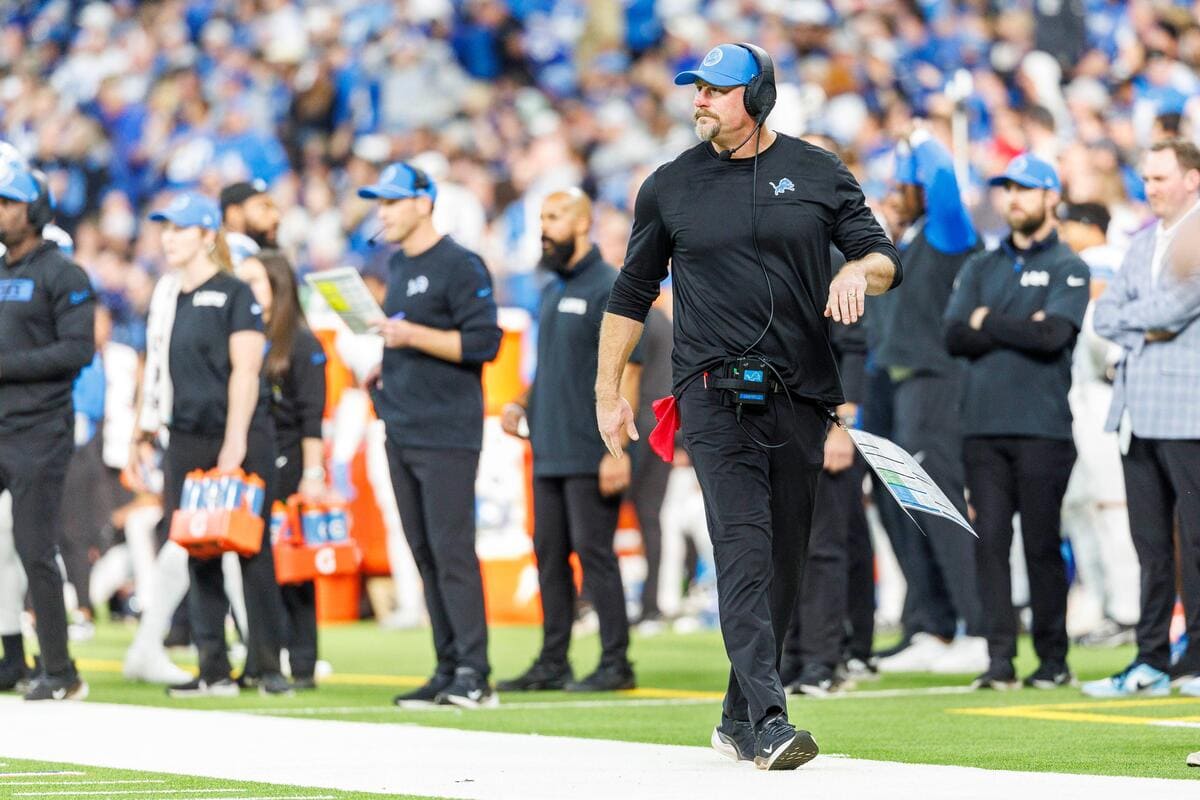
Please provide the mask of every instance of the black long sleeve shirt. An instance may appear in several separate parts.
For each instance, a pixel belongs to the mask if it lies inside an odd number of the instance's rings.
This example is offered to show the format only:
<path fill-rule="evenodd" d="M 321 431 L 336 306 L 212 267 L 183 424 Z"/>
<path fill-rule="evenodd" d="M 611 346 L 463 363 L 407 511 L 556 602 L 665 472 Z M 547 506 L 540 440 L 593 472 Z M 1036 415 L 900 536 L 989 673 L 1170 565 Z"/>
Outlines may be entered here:
<path fill-rule="evenodd" d="M 389 435 L 402 447 L 481 450 L 484 412 L 481 379 L 483 364 L 495 358 L 503 335 L 497 324 L 497 313 L 491 277 L 479 256 L 445 236 L 428 250 L 411 258 L 399 250 L 392 256 L 384 311 L 390 318 L 402 314 L 407 321 L 442 330 L 458 330 L 461 335 L 461 363 L 451 363 L 411 348 L 385 348 L 382 366 L 382 389 L 372 393 L 378 415 L 388 424 Z"/>
<path fill-rule="evenodd" d="M 277 449 L 280 454 L 299 446 L 303 438 L 322 438 L 322 423 L 326 396 L 325 353 L 319 341 L 305 326 L 297 329 L 292 345 L 288 369 L 279 379 L 271 381 L 272 396 L 271 413 L 275 422 Z"/>
<path fill-rule="evenodd" d="M 834 243 L 850 261 L 881 252 L 896 264 L 895 286 L 900 282 L 900 257 L 867 206 L 859 185 L 836 155 L 781 133 L 771 147 L 758 156 L 756 187 L 754 159 L 720 160 L 710 143 L 701 143 L 655 171 L 640 187 L 625 264 L 613 287 L 608 312 L 643 321 L 670 266 L 674 292 L 674 385 L 676 393 L 699 373 L 747 350 L 771 323 L 755 350 L 772 362 L 792 393 L 831 405 L 844 401 L 830 340 L 830 323 L 823 315 L 832 274 L 829 245 Z"/>
<path fill-rule="evenodd" d="M 92 361 L 94 354 L 94 315 L 95 295 L 85 272 L 61 253 L 54 243 L 44 242 L 19 261 L 10 263 L 7 256 L 0 257 L 0 436 L 48 425 L 65 425 L 64 431 L 71 431 L 73 382 L 81 369 Z"/>

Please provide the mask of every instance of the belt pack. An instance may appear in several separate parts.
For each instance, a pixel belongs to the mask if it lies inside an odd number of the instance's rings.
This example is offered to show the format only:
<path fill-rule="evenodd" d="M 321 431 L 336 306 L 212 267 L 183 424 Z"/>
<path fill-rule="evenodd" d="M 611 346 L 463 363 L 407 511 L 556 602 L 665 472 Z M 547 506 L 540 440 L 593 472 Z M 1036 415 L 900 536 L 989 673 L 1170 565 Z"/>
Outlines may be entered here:
<path fill-rule="evenodd" d="M 783 388 L 773 377 L 773 369 L 762 357 L 743 356 L 725 359 L 714 374 L 704 373 L 704 388 L 723 390 L 727 401 L 738 409 L 739 417 L 743 410 L 762 411 L 767 407 L 770 394 L 782 392 Z"/>

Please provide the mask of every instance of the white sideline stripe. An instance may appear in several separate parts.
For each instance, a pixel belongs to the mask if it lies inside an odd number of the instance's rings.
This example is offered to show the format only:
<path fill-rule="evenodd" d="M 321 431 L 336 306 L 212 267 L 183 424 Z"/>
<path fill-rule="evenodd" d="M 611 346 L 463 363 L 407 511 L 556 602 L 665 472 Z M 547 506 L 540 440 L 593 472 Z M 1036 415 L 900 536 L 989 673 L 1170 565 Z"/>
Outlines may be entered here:
<path fill-rule="evenodd" d="M 407 725 L 256 716 L 242 713 L 84 703 L 41 705 L 0 700 L 0 753 L 15 759 L 58 759 L 89 766 L 144 770 L 217 779 L 264 782 L 311 791 L 303 800 L 324 790 L 406 794 L 475 800 L 608 800 L 625 797 L 643 800 L 748 796 L 834 798 L 841 800 L 878 800 L 881 796 L 927 800 L 1130 800 L 1197 800 L 1197 781 L 1008 771 L 820 757 L 796 772 L 760 772 L 745 764 L 735 765 L 706 747 L 644 744 L 603 740 L 474 731 Z M 209 800 L 247 799 L 247 789 L 234 793 L 208 792 Z M 707 740 L 708 728 L 696 730 L 696 744 Z M 160 791 L 145 794 L 170 800 L 172 794 Z"/>
<path fill-rule="evenodd" d="M 12 794 L 16 797 L 80 796 L 142 795 L 149 794 L 197 794 L 207 792 L 226 793 L 235 794 L 245 790 L 237 788 L 208 788 L 178 789 L 122 790 L 88 791 L 60 791 L 38 792 L 19 792 Z"/>
<path fill-rule="evenodd" d="M 1196 728 L 1200 729 L 1200 722 L 1179 720 L 1162 720 L 1164 721 L 1149 722 L 1148 725 L 1159 727 L 1186 728 Z"/>
<path fill-rule="evenodd" d="M 77 771 L 33 771 L 29 772 L 0 773 L 0 778 L 19 777 L 52 776 L 82 776 L 87 774 L 85 772 Z M 2 783 L 7 786 L 7 781 Z"/>
<path fill-rule="evenodd" d="M 296 795 L 286 796 L 272 795 L 270 796 L 243 797 L 227 798 L 229 797 L 192 798 L 189 800 L 337 800 L 336 796 L 330 795 Z"/>

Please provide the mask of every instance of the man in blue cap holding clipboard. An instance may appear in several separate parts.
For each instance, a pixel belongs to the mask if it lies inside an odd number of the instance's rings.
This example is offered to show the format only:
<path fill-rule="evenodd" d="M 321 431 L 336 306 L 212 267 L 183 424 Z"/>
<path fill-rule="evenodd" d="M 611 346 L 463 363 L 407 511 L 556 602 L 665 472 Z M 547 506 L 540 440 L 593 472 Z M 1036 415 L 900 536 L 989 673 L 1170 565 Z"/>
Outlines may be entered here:
<path fill-rule="evenodd" d="M 383 227 L 377 237 L 400 246 L 389 262 L 388 287 L 379 328 L 385 347 L 381 368 L 367 375 L 377 413 L 386 425 L 388 461 L 403 528 L 422 579 L 437 657 L 436 673 L 420 688 L 394 698 L 397 705 L 443 704 L 475 709 L 498 703 L 487 678 L 490 672 L 482 580 L 475 548 L 475 483 L 483 430 L 482 366 L 496 357 L 501 339 L 490 275 L 479 256 L 437 232 L 431 220 L 437 187 L 425 172 L 400 161 L 384 168 L 375 184 L 359 188 L 359 196 L 379 201 L 378 215 Z"/>

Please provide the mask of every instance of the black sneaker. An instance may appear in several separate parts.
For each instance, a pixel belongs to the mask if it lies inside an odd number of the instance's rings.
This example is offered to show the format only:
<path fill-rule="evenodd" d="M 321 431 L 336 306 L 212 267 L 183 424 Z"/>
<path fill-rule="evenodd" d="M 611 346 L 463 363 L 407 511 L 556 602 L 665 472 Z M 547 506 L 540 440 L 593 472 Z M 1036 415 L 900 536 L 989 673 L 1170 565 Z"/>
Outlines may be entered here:
<path fill-rule="evenodd" d="M 52 675 L 42 672 L 33 677 L 23 698 L 27 701 L 60 700 L 83 700 L 87 698 L 89 690 L 88 684 L 81 679 L 72 661 L 68 670 L 64 675 Z"/>
<path fill-rule="evenodd" d="M 462 667 L 457 669 L 451 683 L 434 698 L 437 705 L 452 705 L 467 709 L 493 708 L 499 705 L 499 698 L 493 691 L 486 678 L 471 668 Z"/>
<path fill-rule="evenodd" d="M 24 659 L 15 659 L 0 661 L 0 692 L 17 691 L 23 694 L 28 688 L 31 677 L 31 672 Z"/>
<path fill-rule="evenodd" d="M 176 699 L 210 697 L 223 697 L 228 698 L 237 697 L 241 691 L 237 682 L 227 677 L 210 682 L 198 677 L 186 683 L 168 687 L 167 692 L 168 696 Z"/>
<path fill-rule="evenodd" d="M 269 696 L 290 696 L 294 695 L 291 683 L 280 672 L 268 672 L 261 676 L 258 681 L 258 687 L 260 695 Z"/>
<path fill-rule="evenodd" d="M 573 673 L 569 664 L 563 663 L 546 662 L 539 659 L 532 664 L 525 672 L 514 678 L 498 682 L 496 687 L 499 692 L 521 691 L 563 690 L 567 684 L 573 681 Z"/>
<path fill-rule="evenodd" d="M 1168 672 L 1171 679 L 1171 686 L 1175 689 L 1200 677 L 1200 665 L 1195 657 L 1189 652 L 1177 662 L 1169 667 Z"/>
<path fill-rule="evenodd" d="M 618 664 L 606 665 L 602 664 L 592 673 L 580 681 L 573 681 L 568 683 L 564 689 L 568 692 L 605 692 L 636 689 L 636 681 L 631 664 L 625 662 Z"/>
<path fill-rule="evenodd" d="M 711 739 L 711 746 L 720 754 L 736 762 L 745 761 L 753 761 L 755 756 L 756 740 L 752 724 L 747 721 L 733 720 L 723 715 L 720 724 L 714 727 Z"/>
<path fill-rule="evenodd" d="M 877 659 L 871 658 L 863 659 L 855 657 L 849 657 L 844 663 L 840 665 L 837 671 L 844 680 L 854 683 L 865 681 L 875 681 L 879 679 L 879 674 L 877 666 Z"/>
<path fill-rule="evenodd" d="M 975 678 L 971 684 L 971 689 L 991 689 L 1001 691 L 1019 689 L 1021 685 L 1018 681 L 1014 670 L 1011 664 L 992 664 L 986 671 Z"/>
<path fill-rule="evenodd" d="M 392 701 L 394 705 L 407 708 L 426 707 L 433 705 L 438 694 L 448 687 L 453 681 L 454 675 L 439 672 L 434 674 L 425 684 L 418 688 L 409 692 L 395 696 Z"/>
<path fill-rule="evenodd" d="M 293 690 L 298 691 L 312 691 L 317 689 L 317 684 L 313 676 L 306 676 L 297 678 L 293 676 L 292 685 Z"/>
<path fill-rule="evenodd" d="M 1030 688 L 1046 690 L 1067 686 L 1076 686 L 1076 681 L 1066 664 L 1042 663 L 1035 672 L 1026 677 L 1023 681 L 1023 685 Z"/>
<path fill-rule="evenodd" d="M 757 734 L 754 763 L 757 768 L 764 770 L 789 770 L 794 769 L 812 760 L 820 750 L 808 731 L 798 730 L 780 713 L 766 722 Z"/>
<path fill-rule="evenodd" d="M 800 675 L 787 689 L 788 693 L 820 697 L 825 697 L 843 692 L 846 687 L 842 678 L 834 671 L 822 665 L 810 664 L 803 668 Z"/>
<path fill-rule="evenodd" d="M 259 687 L 261 682 L 261 677 L 257 675 L 247 673 L 244 671 L 234 680 L 240 689 L 254 689 Z"/>

